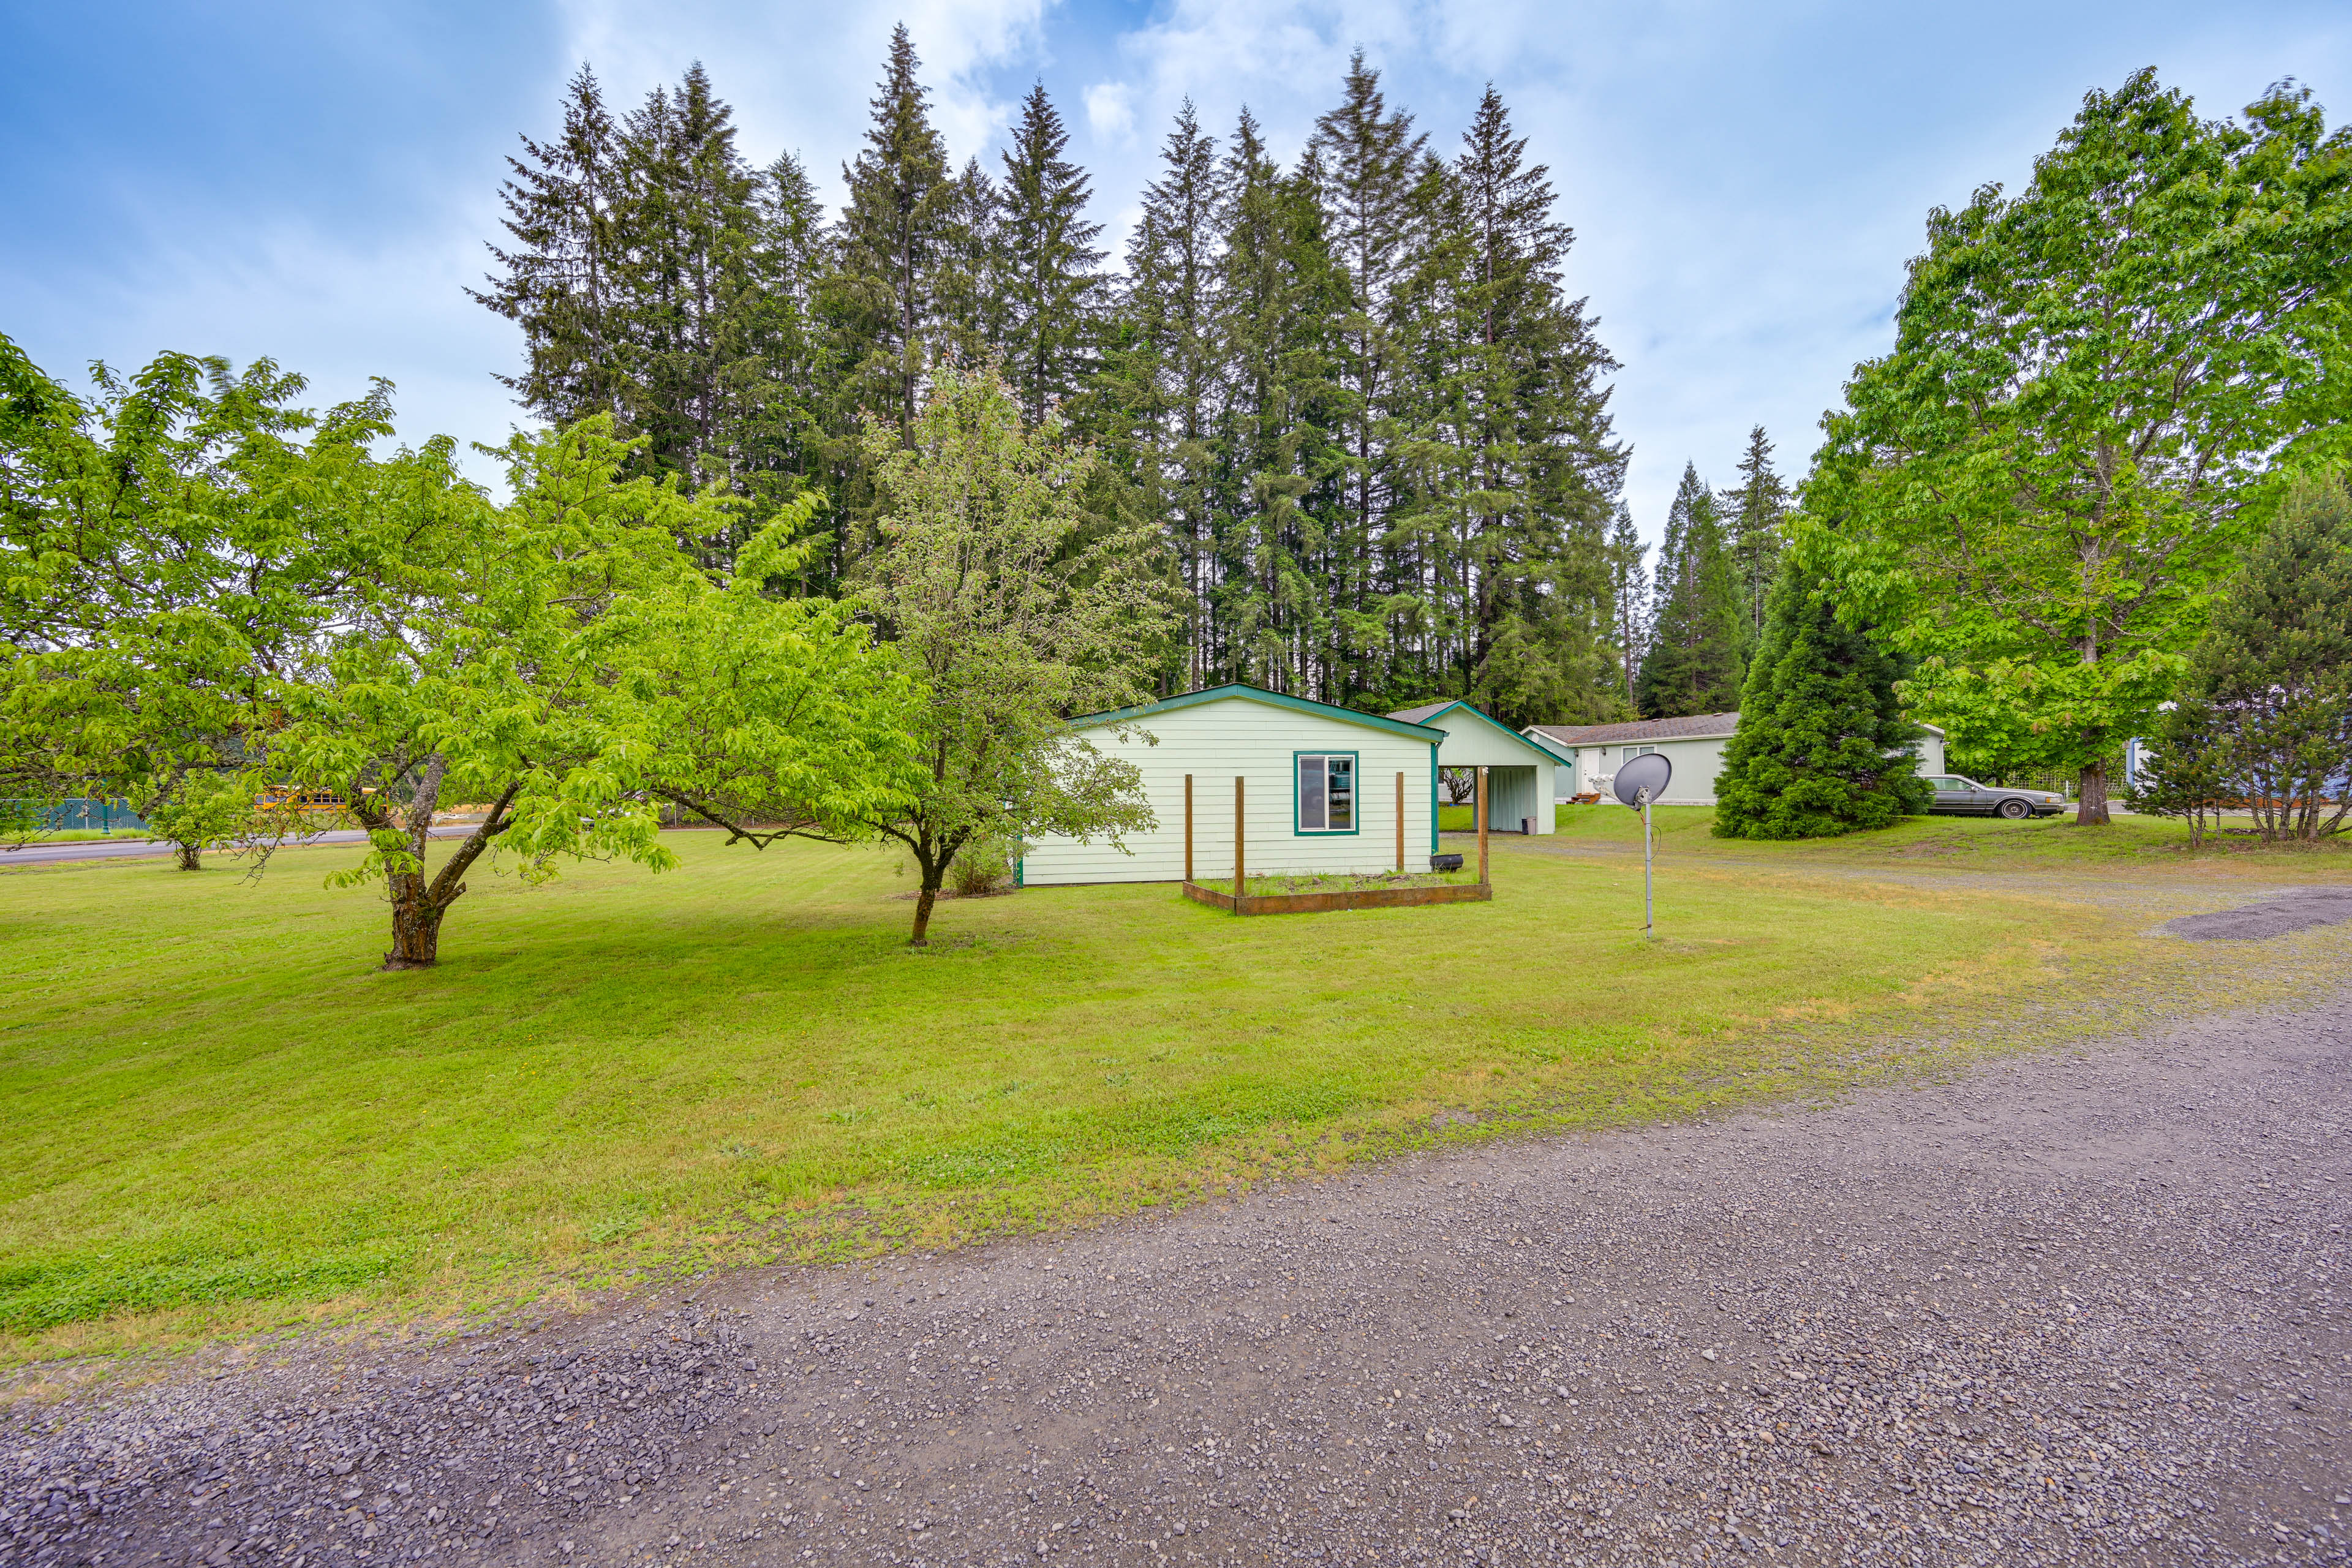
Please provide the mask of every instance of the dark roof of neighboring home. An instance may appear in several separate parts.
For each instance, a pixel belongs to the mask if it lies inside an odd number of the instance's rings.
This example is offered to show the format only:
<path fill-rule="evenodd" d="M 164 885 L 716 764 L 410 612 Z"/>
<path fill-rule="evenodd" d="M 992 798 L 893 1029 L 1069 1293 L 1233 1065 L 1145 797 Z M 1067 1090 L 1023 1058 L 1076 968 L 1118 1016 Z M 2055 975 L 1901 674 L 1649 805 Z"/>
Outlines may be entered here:
<path fill-rule="evenodd" d="M 1529 727 L 1538 733 L 1560 743 L 1571 745 L 1602 745 L 1622 742 L 1645 742 L 1682 739 L 1706 739 L 1728 737 L 1736 731 L 1739 714 L 1734 711 L 1595 725 L 1538 725 Z"/>
<path fill-rule="evenodd" d="M 1389 713 L 1387 717 L 1408 722 L 1422 722 L 1454 705 L 1460 700 L 1449 700 L 1442 701 L 1425 704 Z"/>

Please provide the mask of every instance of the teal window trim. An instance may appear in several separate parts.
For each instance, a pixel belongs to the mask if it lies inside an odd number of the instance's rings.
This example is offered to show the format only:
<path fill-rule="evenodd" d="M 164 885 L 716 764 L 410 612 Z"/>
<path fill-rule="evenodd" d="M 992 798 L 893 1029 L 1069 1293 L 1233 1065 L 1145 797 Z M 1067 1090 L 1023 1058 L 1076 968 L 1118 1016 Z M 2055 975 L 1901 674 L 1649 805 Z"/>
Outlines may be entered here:
<path fill-rule="evenodd" d="M 1293 752 L 1294 837 L 1347 837 L 1360 835 L 1363 811 L 1362 778 L 1360 753 L 1352 751 L 1303 749 Z M 1339 829 L 1328 828 L 1309 829 L 1303 826 L 1299 768 L 1300 760 L 1307 755 L 1326 758 L 1343 757 L 1349 759 L 1352 795 L 1352 826 Z M 1326 817 L 1328 818 L 1328 785 L 1327 770 L 1326 791 Z"/>

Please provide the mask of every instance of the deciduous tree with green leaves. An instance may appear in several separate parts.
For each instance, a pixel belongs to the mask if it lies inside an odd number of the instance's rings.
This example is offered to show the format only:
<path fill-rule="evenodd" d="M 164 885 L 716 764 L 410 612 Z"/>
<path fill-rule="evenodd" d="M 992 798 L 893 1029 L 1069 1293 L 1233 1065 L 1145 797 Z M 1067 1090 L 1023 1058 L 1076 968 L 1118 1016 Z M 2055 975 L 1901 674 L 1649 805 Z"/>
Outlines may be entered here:
<path fill-rule="evenodd" d="M 940 370 L 907 443 L 879 416 L 868 422 L 867 451 L 878 481 L 880 541 L 862 600 L 922 689 L 912 723 L 918 763 L 912 804 L 867 817 L 869 831 L 905 845 L 920 872 L 910 943 L 923 946 L 937 896 L 956 857 L 975 844 L 1013 843 L 1044 832 L 1117 843 L 1153 823 L 1134 764 L 1070 734 L 1067 719 L 1145 700 L 1151 647 L 1172 622 L 1154 542 L 1148 533 L 1090 528 L 1077 495 L 1095 457 L 1050 418 L 1042 428 L 1024 426 L 1016 396 L 994 371 Z"/>
<path fill-rule="evenodd" d="M 346 588 L 337 630 L 309 666 L 272 686 L 285 722 L 270 738 L 270 773 L 287 787 L 336 792 L 372 838 L 364 858 L 330 879 L 338 886 L 382 885 L 392 911 L 393 942 L 383 967 L 413 970 L 436 963 L 443 923 L 483 857 L 515 856 L 528 878 L 548 877 L 558 857 L 623 858 L 660 870 L 675 859 L 657 841 L 655 809 L 635 791 L 645 765 L 643 739 L 609 721 L 609 689 L 627 674 L 632 652 L 603 623 L 622 603 L 690 590 L 696 571 L 677 542 L 723 532 L 723 507 L 647 476 L 620 477 L 633 451 L 601 414 L 562 431 L 518 435 L 501 450 L 512 500 L 498 505 L 456 471 L 453 443 L 441 439 L 383 464 L 371 508 L 370 554 Z M 479 818 L 436 859 L 434 828 L 466 805 Z"/>
<path fill-rule="evenodd" d="M 814 543 L 804 531 L 821 500 L 812 492 L 793 502 L 745 546 L 725 582 L 682 582 L 670 592 L 625 599 L 607 614 L 596 634 L 617 677 L 600 706 L 600 720 L 627 743 L 615 748 L 632 789 L 759 848 L 791 836 L 838 841 L 868 835 L 867 823 L 891 819 L 917 799 L 915 720 L 919 690 L 893 648 L 880 643 L 852 605 L 827 599 L 774 597 L 767 587 L 798 575 Z"/>
<path fill-rule="evenodd" d="M 1931 213 L 1928 250 L 1911 263 L 1892 354 L 1859 367 L 1804 497 L 1843 595 L 1920 662 L 1905 690 L 1914 714 L 1947 728 L 1956 746 L 2080 772 L 2079 823 L 2107 821 L 2106 755 L 2147 726 L 2180 678 L 2215 595 L 2278 492 L 2282 450 L 2301 461 L 2342 453 L 2352 423 L 2352 136 L 2326 131 L 2307 92 L 2280 88 L 2249 109 L 2242 122 L 2204 121 L 2147 70 L 2113 93 L 2095 91 L 2016 196 L 1989 184 L 1963 210 Z"/>
<path fill-rule="evenodd" d="M 367 444 L 388 432 L 386 387 L 320 416 L 291 406 L 304 383 L 264 360 L 237 374 L 225 361 L 166 353 L 128 378 L 97 366 L 95 397 L 81 399 L 46 375 L 11 341 L 0 336 L 0 793 L 17 799 L 82 794 L 129 798 L 178 847 L 183 868 L 198 869 L 202 850 L 263 831 L 235 798 L 267 746 L 275 706 L 270 683 L 299 667 L 336 625 L 341 594 L 365 560 Z"/>

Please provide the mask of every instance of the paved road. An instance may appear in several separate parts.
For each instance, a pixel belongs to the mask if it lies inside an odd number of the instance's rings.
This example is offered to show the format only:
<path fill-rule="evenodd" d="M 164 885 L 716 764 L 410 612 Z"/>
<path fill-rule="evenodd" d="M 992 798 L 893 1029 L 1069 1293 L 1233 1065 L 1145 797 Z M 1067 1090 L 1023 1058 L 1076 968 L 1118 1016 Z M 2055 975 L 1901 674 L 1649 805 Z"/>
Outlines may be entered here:
<path fill-rule="evenodd" d="M 300 1565 L 430 1563 L 1265 1564 L 2347 1563 L 2352 1530 L 2352 999 L 2005 1064 L 1950 1085 L 1872 1092 L 1839 1108 L 1599 1136 L 1512 1139 L 1083 1234 L 849 1268 L 743 1270 L 573 1319 L 443 1345 L 310 1342 L 204 1359 L 142 1390 L 0 1414 L 0 1562 Z"/>
<path fill-rule="evenodd" d="M 169 857 L 174 852 L 170 845 L 148 840 L 111 839 L 37 843 L 0 854 L 0 870 L 19 864 L 142 858 Z M 364 842 L 368 835 L 362 830 L 331 830 L 302 840 L 289 840 L 289 844 L 350 844 Z M 431 829 L 432 838 L 461 837 L 473 830 L 473 823 Z"/>

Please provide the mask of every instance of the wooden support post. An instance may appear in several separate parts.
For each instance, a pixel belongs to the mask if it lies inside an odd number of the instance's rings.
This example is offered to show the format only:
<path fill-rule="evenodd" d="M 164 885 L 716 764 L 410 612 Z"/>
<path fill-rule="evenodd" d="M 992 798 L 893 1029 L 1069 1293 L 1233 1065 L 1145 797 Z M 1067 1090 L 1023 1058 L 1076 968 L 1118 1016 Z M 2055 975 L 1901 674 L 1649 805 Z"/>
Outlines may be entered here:
<path fill-rule="evenodd" d="M 1234 782 L 1235 834 L 1233 893 L 1234 897 L 1234 913 L 1241 914 L 1245 876 L 1244 837 L 1244 776 L 1236 775 Z"/>
<path fill-rule="evenodd" d="M 1405 868 L 1405 817 L 1406 803 L 1404 773 L 1401 771 L 1395 774 L 1395 858 L 1397 873 L 1402 874 Z"/>
<path fill-rule="evenodd" d="M 1479 884 L 1483 886 L 1488 882 L 1488 768 L 1483 765 L 1476 770 L 1475 809 L 1477 831 Z"/>
<path fill-rule="evenodd" d="M 1193 775 L 1187 773 L 1184 777 L 1184 847 L 1183 880 L 1188 883 L 1194 881 L 1193 827 L 1194 820 Z"/>

